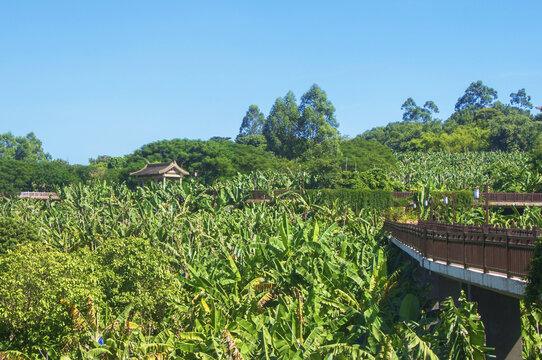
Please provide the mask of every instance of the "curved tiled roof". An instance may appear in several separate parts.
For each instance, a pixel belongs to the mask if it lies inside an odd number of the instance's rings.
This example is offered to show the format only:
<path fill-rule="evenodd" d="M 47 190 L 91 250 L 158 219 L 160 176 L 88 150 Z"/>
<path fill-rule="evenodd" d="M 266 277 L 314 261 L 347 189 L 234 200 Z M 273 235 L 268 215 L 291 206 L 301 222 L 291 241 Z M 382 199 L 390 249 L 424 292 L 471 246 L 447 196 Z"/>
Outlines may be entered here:
<path fill-rule="evenodd" d="M 141 169 L 137 171 L 129 174 L 132 176 L 151 176 L 164 174 L 174 169 L 178 173 L 184 175 L 189 175 L 189 173 L 177 165 L 176 161 L 169 163 L 165 163 L 147 164 Z"/>

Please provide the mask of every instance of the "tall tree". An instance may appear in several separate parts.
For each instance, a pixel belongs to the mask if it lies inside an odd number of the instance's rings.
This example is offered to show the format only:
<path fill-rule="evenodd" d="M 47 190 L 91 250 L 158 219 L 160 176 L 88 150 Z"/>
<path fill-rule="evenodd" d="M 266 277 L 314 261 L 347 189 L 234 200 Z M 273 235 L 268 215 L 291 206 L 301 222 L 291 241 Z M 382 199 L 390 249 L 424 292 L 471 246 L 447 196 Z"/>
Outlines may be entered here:
<path fill-rule="evenodd" d="M 497 91 L 484 85 L 481 80 L 470 84 L 466 90 L 464 95 L 459 98 L 455 106 L 455 110 L 458 111 L 470 108 L 479 109 L 486 107 L 492 104 L 497 98 Z"/>
<path fill-rule="evenodd" d="M 299 138 L 299 142 L 304 149 L 303 152 L 310 150 L 310 156 L 321 156 L 328 152 L 336 153 L 338 149 L 337 129 L 338 125 L 334 114 L 335 109 L 331 102 L 327 99 L 326 93 L 315 84 L 302 96 L 299 108 L 300 117 L 296 134 Z"/>
<path fill-rule="evenodd" d="M 310 106 L 318 116 L 326 121 L 332 128 L 337 129 L 339 125 L 335 117 L 335 109 L 332 103 L 327 99 L 327 95 L 317 84 L 313 84 L 309 90 L 302 96 L 300 103 L 299 110 L 300 115 Z"/>
<path fill-rule="evenodd" d="M 237 140 L 240 138 L 252 135 L 262 135 L 263 131 L 263 127 L 265 122 L 265 116 L 256 105 L 250 105 L 242 121 L 237 138 Z"/>
<path fill-rule="evenodd" d="M 16 137 L 10 132 L 4 134 L 0 134 L 0 158 L 4 159 L 19 160 L 29 162 L 47 161 L 51 159 L 51 156 L 43 151 L 42 143 L 35 135 L 32 131 L 24 137 Z"/>
<path fill-rule="evenodd" d="M 300 117 L 294 93 L 290 91 L 282 98 L 277 98 L 271 109 L 270 113 L 263 129 L 263 134 L 267 141 L 268 149 L 278 155 L 291 159 L 297 156 L 299 152 L 296 134 Z"/>
<path fill-rule="evenodd" d="M 517 107 L 527 109 L 532 109 L 533 107 L 532 103 L 530 102 L 531 98 L 531 97 L 527 95 L 525 90 L 524 88 L 517 91 L 519 92 L 516 93 L 511 93 L 510 96 L 510 104 Z"/>
<path fill-rule="evenodd" d="M 408 98 L 403 104 L 400 108 L 404 111 L 403 116 L 403 121 L 408 122 L 421 122 L 425 123 L 431 121 L 433 113 L 438 113 L 439 109 L 433 101 L 426 101 L 423 108 L 418 106 L 412 98 Z"/>

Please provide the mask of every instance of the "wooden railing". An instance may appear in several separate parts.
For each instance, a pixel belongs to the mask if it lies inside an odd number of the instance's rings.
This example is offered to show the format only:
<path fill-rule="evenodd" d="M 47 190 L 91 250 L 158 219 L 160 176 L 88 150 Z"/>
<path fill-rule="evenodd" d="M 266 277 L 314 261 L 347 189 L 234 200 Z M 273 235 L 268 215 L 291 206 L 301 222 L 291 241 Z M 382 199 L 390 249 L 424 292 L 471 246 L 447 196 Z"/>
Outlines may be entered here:
<path fill-rule="evenodd" d="M 51 200 L 60 200 L 59 196 L 54 192 L 20 192 L 18 196 L 19 199 L 26 199 L 30 198 L 30 199 Z"/>
<path fill-rule="evenodd" d="M 488 200 L 492 202 L 501 202 L 522 203 L 536 202 L 538 203 L 542 202 L 542 193 L 488 193 Z M 481 193 L 482 198 L 486 194 Z"/>
<path fill-rule="evenodd" d="M 447 224 L 432 222 L 421 222 L 417 224 L 411 224 L 399 223 L 386 220 L 384 224 L 384 229 L 391 233 L 393 237 L 405 245 L 419 252 L 423 257 L 463 266 L 465 268 L 475 268 L 480 269 L 484 272 L 496 272 L 504 274 L 508 277 L 515 276 L 523 277 L 527 275 L 529 263 L 532 259 L 536 242 L 542 234 L 539 228 L 525 229 L 508 229 L 489 226 L 467 226 Z"/>
<path fill-rule="evenodd" d="M 488 195 L 488 200 L 491 202 L 498 202 L 521 203 L 527 203 L 531 202 L 536 203 L 542 203 L 542 193 L 510 193 L 490 192 Z M 416 192 L 412 191 L 393 191 L 393 196 L 396 198 L 403 198 L 412 196 Z M 483 198 L 486 194 L 484 192 L 480 192 L 480 196 Z"/>
<path fill-rule="evenodd" d="M 393 196 L 396 198 L 402 198 L 409 197 L 413 195 L 414 195 L 414 191 L 393 191 Z"/>

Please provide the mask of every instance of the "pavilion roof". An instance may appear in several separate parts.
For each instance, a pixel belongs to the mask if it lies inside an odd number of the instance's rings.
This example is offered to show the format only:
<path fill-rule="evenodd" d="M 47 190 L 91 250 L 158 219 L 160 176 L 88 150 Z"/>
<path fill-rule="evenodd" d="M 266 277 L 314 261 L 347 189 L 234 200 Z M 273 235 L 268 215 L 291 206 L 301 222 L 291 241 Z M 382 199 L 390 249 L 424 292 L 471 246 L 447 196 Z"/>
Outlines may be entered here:
<path fill-rule="evenodd" d="M 172 170 L 176 170 L 179 174 L 186 175 L 190 175 L 187 171 L 181 168 L 176 162 L 175 160 L 170 163 L 163 163 L 147 164 L 141 169 L 137 171 L 130 173 L 130 176 L 152 176 L 161 175 L 166 173 Z"/>

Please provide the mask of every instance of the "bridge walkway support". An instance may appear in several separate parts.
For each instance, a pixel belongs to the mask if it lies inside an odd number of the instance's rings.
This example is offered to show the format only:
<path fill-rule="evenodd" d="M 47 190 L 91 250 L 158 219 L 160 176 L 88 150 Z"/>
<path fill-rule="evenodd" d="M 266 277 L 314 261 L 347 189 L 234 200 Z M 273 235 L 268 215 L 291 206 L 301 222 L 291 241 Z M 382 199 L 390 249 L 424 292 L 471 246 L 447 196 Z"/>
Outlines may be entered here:
<path fill-rule="evenodd" d="M 453 298 L 456 304 L 462 290 L 465 292 L 469 301 L 477 302 L 478 306 L 478 312 L 485 326 L 486 334 L 486 342 L 487 346 L 495 348 L 496 359 L 514 360 L 518 359 L 522 359 L 522 349 L 521 330 L 519 298 L 497 292 L 492 291 L 482 287 L 464 282 L 426 269 L 418 266 L 419 276 L 425 284 L 430 286 L 430 291 L 429 296 L 437 300 L 436 307 L 438 308 L 440 302 L 449 297 Z"/>

